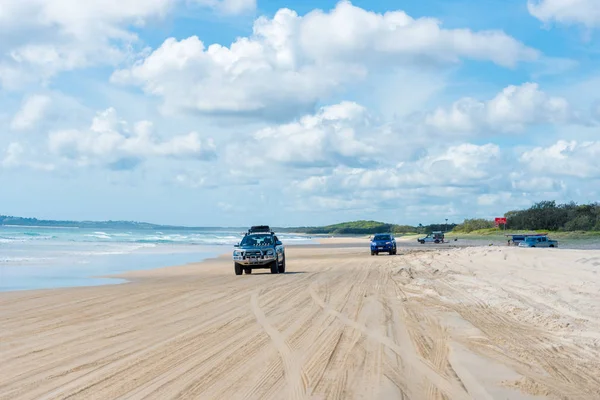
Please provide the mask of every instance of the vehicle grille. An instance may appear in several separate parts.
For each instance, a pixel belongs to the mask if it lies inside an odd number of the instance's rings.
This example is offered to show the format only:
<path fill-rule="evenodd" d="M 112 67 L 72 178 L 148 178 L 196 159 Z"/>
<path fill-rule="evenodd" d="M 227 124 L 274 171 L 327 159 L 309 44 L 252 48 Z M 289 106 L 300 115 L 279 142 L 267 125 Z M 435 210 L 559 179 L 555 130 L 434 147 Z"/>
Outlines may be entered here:
<path fill-rule="evenodd" d="M 245 252 L 245 256 L 246 258 L 251 257 L 260 257 L 262 256 L 262 252 L 259 250 L 249 250 Z"/>

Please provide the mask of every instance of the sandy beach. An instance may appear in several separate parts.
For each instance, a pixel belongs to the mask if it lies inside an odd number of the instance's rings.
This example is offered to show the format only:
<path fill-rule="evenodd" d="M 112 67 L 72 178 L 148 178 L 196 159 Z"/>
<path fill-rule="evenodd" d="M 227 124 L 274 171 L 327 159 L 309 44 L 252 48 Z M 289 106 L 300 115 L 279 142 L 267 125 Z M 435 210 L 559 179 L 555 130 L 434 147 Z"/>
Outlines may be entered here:
<path fill-rule="evenodd" d="M 322 246 L 287 247 L 288 274 L 274 275 L 255 271 L 252 275 L 235 276 L 229 256 L 189 265 L 128 273 L 130 283 L 107 286 L 0 293 L 0 399 L 173 399 L 534 399 L 600 399 L 600 251 L 496 247 L 444 248 L 401 248 L 398 255 L 370 257 L 367 240 L 335 239 L 322 241 Z"/>

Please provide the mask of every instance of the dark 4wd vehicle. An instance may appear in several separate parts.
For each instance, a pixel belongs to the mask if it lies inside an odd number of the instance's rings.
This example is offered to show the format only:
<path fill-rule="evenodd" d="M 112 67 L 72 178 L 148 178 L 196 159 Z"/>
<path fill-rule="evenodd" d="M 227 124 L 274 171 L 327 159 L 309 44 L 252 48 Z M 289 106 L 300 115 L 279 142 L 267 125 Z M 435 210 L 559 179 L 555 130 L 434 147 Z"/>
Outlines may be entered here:
<path fill-rule="evenodd" d="M 236 275 L 242 275 L 242 273 L 251 274 L 253 269 L 270 269 L 272 274 L 285 273 L 285 249 L 283 244 L 271 230 L 268 226 L 258 226 L 250 228 L 240 243 L 234 246 L 233 257 L 235 272 Z"/>
<path fill-rule="evenodd" d="M 377 255 L 381 252 L 387 252 L 391 255 L 397 254 L 397 248 L 396 241 L 393 235 L 389 234 L 376 234 L 371 241 L 371 255 Z"/>

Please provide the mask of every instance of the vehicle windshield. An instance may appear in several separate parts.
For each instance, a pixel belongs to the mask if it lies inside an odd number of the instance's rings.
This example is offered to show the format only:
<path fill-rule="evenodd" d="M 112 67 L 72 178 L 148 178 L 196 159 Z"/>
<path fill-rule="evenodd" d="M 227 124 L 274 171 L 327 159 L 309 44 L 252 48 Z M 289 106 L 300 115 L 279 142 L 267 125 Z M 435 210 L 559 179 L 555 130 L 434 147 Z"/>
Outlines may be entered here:
<path fill-rule="evenodd" d="M 526 241 L 529 242 L 535 242 L 542 241 L 543 239 L 543 237 L 530 237 L 526 238 Z"/>
<path fill-rule="evenodd" d="M 257 234 L 253 235 L 248 235 L 243 238 L 240 244 L 242 246 L 250 246 L 257 247 L 270 246 L 274 244 L 273 240 L 273 236 L 269 234 Z"/>
<path fill-rule="evenodd" d="M 373 240 L 378 241 L 387 241 L 391 240 L 391 236 L 389 235 L 375 235 Z"/>

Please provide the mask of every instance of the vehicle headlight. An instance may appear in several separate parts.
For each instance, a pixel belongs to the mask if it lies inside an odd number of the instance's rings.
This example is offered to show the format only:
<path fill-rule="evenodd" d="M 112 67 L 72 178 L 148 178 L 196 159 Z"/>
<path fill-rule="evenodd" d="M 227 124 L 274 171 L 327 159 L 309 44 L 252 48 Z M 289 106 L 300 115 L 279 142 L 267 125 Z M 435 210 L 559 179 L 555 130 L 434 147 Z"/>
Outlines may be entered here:
<path fill-rule="evenodd" d="M 233 256 L 238 257 L 236 256 L 241 256 L 242 254 L 242 252 L 238 250 L 236 250 L 233 252 Z"/>
<path fill-rule="evenodd" d="M 390 242 L 386 242 L 386 245 L 390 245 L 393 243 Z"/>
<path fill-rule="evenodd" d="M 268 249 L 270 250 L 267 250 L 266 254 L 271 256 L 274 255 L 274 251 L 272 249 Z"/>

